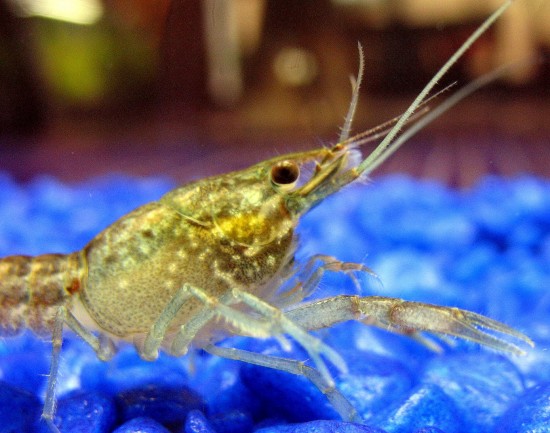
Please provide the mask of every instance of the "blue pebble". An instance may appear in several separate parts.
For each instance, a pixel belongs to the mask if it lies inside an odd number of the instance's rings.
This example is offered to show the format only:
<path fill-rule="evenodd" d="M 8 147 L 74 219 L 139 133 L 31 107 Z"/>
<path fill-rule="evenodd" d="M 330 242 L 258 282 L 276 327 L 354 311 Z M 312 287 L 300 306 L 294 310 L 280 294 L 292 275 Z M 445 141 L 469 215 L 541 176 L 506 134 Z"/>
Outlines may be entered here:
<path fill-rule="evenodd" d="M 348 361 L 349 373 L 338 378 L 338 388 L 350 401 L 358 411 L 362 419 L 369 421 L 373 416 L 396 401 L 406 397 L 413 385 L 413 380 L 410 371 L 400 362 L 390 358 L 363 351 L 355 351 L 349 350 L 338 350 Z"/>
<path fill-rule="evenodd" d="M 478 242 L 467 251 L 456 258 L 451 269 L 450 277 L 463 285 L 468 285 L 475 284 L 484 279 L 491 270 L 493 265 L 498 259 L 499 253 L 494 245 L 489 243 Z"/>
<path fill-rule="evenodd" d="M 149 386 L 142 388 L 138 388 L 121 392 L 116 396 L 117 404 L 122 420 L 128 420 L 138 417 L 149 417 L 164 425 L 183 423 L 187 415 L 191 410 L 204 408 L 205 404 L 196 392 L 186 387 L 176 387 L 172 388 L 166 387 Z"/>
<path fill-rule="evenodd" d="M 245 412 L 254 415 L 258 413 L 260 409 L 260 405 L 256 397 L 249 388 L 244 385 L 237 377 L 232 384 L 228 388 L 223 388 L 217 393 L 208 397 L 208 406 L 210 415 L 215 415 L 233 412 Z"/>
<path fill-rule="evenodd" d="M 497 420 L 507 409 L 520 396 L 524 389 L 522 377 L 516 367 L 508 360 L 502 356 L 486 352 L 450 355 L 433 358 L 428 364 L 421 379 L 422 383 L 436 385 L 453 400 L 463 416 L 462 426 L 470 432 L 486 432 L 491 430 Z"/>
<path fill-rule="evenodd" d="M 410 247 L 403 247 L 389 250 L 377 257 L 369 266 L 373 268 L 379 277 L 383 287 L 380 294 L 407 299 L 444 305 L 454 301 L 456 297 L 456 285 L 449 281 L 446 275 L 446 262 L 442 260 L 436 260 L 431 253 L 423 252 Z"/>
<path fill-rule="evenodd" d="M 144 417 L 138 417 L 126 422 L 120 426 L 115 430 L 111 433 L 171 433 L 165 427 L 156 421 L 150 418 Z"/>
<path fill-rule="evenodd" d="M 340 418 L 323 394 L 306 378 L 281 371 L 248 364 L 242 367 L 242 380 L 255 395 L 262 404 L 262 409 L 265 414 L 283 416 L 290 421 L 298 422 L 319 419 L 336 419 Z"/>
<path fill-rule="evenodd" d="M 303 376 L 295 375 L 282 371 L 246 363 L 241 366 L 241 377 L 243 382 L 261 404 L 261 409 L 264 414 L 283 417 L 290 421 L 297 422 L 310 421 L 316 419 L 341 419 L 326 398 L 310 381 Z M 294 347 L 292 352 L 282 352 L 276 343 L 269 342 L 265 344 L 271 350 L 263 352 L 270 355 L 288 358 L 295 358 L 301 360 L 308 358 L 299 348 Z M 261 351 L 262 344 L 257 342 L 254 346 L 254 351 Z"/>
<path fill-rule="evenodd" d="M 32 427 L 39 421 L 41 413 L 42 405 L 38 398 L 29 392 L 15 387 L 4 381 L 0 381 L 0 433 L 25 432 L 31 431 Z"/>
<path fill-rule="evenodd" d="M 184 433 L 216 433 L 216 432 L 211 425 L 202 412 L 198 410 L 193 410 L 188 413 L 186 420 L 185 419 Z"/>
<path fill-rule="evenodd" d="M 442 423 L 431 428 L 426 420 L 432 407 L 454 407 L 463 416 L 462 425 L 470 433 L 491 431 L 496 424 L 500 433 L 546 431 L 545 404 L 550 376 L 548 316 L 550 312 L 546 290 L 550 277 L 548 266 L 550 259 L 550 181 L 526 177 L 511 180 L 491 176 L 472 189 L 459 192 L 431 182 L 421 182 L 401 176 L 376 179 L 374 185 L 348 189 L 320 205 L 302 221 L 299 227 L 303 242 L 300 258 L 316 253 L 336 254 L 342 260 L 363 261 L 381 276 L 382 285 L 367 286 L 365 293 L 399 297 L 467 308 L 505 321 L 532 336 L 538 346 L 525 357 L 512 359 L 518 370 L 507 360 L 459 342 L 457 350 L 476 350 L 472 354 L 435 356 L 405 338 L 368 330 L 362 325 L 355 326 L 351 337 L 348 324 L 320 336 L 343 354 L 350 367 L 349 377 L 335 375 L 340 388 L 360 409 L 365 418 L 385 414 L 379 425 L 394 420 L 396 426 L 423 433 L 453 432 Z M 198 359 L 196 379 L 188 375 L 185 363 L 162 357 L 155 363 L 141 362 L 134 350 L 124 351 L 108 363 L 98 362 L 87 346 L 79 357 L 77 345 L 65 341 L 59 391 L 75 386 L 112 395 L 154 382 L 162 388 L 180 389 L 188 383 L 205 395 L 210 425 L 217 433 L 252 432 L 254 420 L 265 427 L 268 422 L 308 421 L 320 418 L 338 418 L 319 391 L 305 379 L 260 367 L 244 366 L 239 378 L 237 363 L 223 360 L 211 362 L 209 356 Z M 81 248 L 101 229 L 135 207 L 157 198 L 172 186 L 168 181 L 113 176 L 70 187 L 46 176 L 21 187 L 7 175 L 0 172 L 0 256 L 16 253 L 68 252 Z M 40 395 L 44 387 L 44 378 L 35 369 L 46 372 L 51 349 L 48 344 L 22 343 L 8 338 L 0 344 L 0 369 L 4 380 Z M 173 417 L 178 428 L 184 428 L 184 420 L 177 413 L 206 408 L 204 403 L 193 406 L 174 401 L 174 393 L 157 393 L 150 400 L 121 405 L 127 416 Z M 354 289 L 347 278 L 327 275 L 321 283 L 321 295 Z M 351 426 L 337 420 L 276 427 L 280 430 L 318 428 L 326 432 Z M 69 407 L 67 397 L 61 399 L 58 415 Z M 308 356 L 297 351 L 290 354 L 303 361 Z M 365 354 L 365 349 L 382 355 L 379 359 Z M 77 410 L 68 417 L 77 426 Z M 402 408 L 403 419 L 396 419 L 397 408 Z M 529 389 L 523 393 L 522 374 Z M 350 425 L 358 432 L 368 427 Z M 452 403 L 444 406 L 444 393 Z M 28 402 L 33 411 L 36 403 Z"/>
<path fill-rule="evenodd" d="M 161 353 L 159 357 L 153 362 L 147 362 L 140 358 L 134 347 L 126 346 L 109 362 L 102 362 L 96 358 L 83 369 L 81 377 L 82 387 L 87 389 L 102 390 L 115 394 L 122 391 L 145 387 L 149 385 L 172 388 L 185 387 L 189 380 L 185 363 L 179 360 Z"/>
<path fill-rule="evenodd" d="M 527 390 L 518 400 L 502 417 L 495 430 L 495 433 L 546 433 L 550 432 L 550 382 L 545 382 Z"/>
<path fill-rule="evenodd" d="M 512 191 L 508 182 L 503 182 L 498 177 L 488 176 L 482 180 L 478 186 L 473 190 L 469 196 L 470 206 L 468 210 L 471 218 L 478 226 L 487 239 L 490 239 L 496 242 L 506 243 L 507 236 L 512 231 L 518 215 L 513 199 Z"/>
<path fill-rule="evenodd" d="M 237 410 L 233 410 L 226 412 L 212 415 L 209 417 L 210 423 L 217 433 L 239 433 L 252 432 L 254 425 L 254 420 L 249 413 Z"/>
<path fill-rule="evenodd" d="M 465 215 L 455 211 L 459 203 L 459 198 L 456 193 L 438 184 L 430 182 L 415 182 L 408 178 L 396 176 L 386 178 L 367 188 L 361 189 L 360 193 L 365 197 L 358 213 L 358 224 L 363 228 L 366 235 L 376 240 L 376 244 L 387 248 L 405 244 L 424 250 L 430 250 L 443 248 L 455 250 L 462 250 L 470 245 L 475 238 L 476 231 L 475 226 Z"/>
<path fill-rule="evenodd" d="M 54 423 L 61 432 L 98 433 L 106 433 L 111 430 L 117 417 L 116 408 L 112 397 L 102 393 L 96 392 L 82 392 L 78 391 L 58 399 L 57 409 L 54 419 Z M 45 422 L 40 422 L 40 433 L 52 433 Z"/>
<path fill-rule="evenodd" d="M 436 427 L 430 426 L 425 426 L 427 427 L 423 427 L 415 431 L 414 433 L 446 433 L 446 432 Z"/>
<path fill-rule="evenodd" d="M 262 428 L 255 431 L 255 433 L 387 433 L 386 431 L 376 427 L 371 427 L 353 423 L 348 423 L 340 421 L 322 420 L 318 420 L 304 423 L 280 425 Z"/>
<path fill-rule="evenodd" d="M 413 390 L 408 397 L 391 408 L 381 412 L 371 422 L 376 425 L 383 428 L 391 433 L 408 433 L 415 429 L 430 426 L 437 427 L 447 433 L 459 433 L 463 431 L 464 425 L 462 421 L 462 415 L 454 403 L 438 386 L 426 384 L 423 384 Z"/>
<path fill-rule="evenodd" d="M 550 321 L 547 320 L 550 315 L 550 304 L 543 308 L 539 312 L 531 315 L 523 320 L 524 326 L 518 327 L 535 342 L 535 347 L 528 350 L 525 356 L 517 357 L 513 358 L 513 362 L 523 373 L 526 385 L 529 389 L 540 383 L 550 383 Z"/>
<path fill-rule="evenodd" d="M 41 341 L 29 332 L 26 332 L 18 336 L 0 340 L 0 377 L 7 382 L 14 386 L 31 392 L 36 393 L 45 388 L 47 377 L 49 370 L 51 345 L 49 341 Z"/>

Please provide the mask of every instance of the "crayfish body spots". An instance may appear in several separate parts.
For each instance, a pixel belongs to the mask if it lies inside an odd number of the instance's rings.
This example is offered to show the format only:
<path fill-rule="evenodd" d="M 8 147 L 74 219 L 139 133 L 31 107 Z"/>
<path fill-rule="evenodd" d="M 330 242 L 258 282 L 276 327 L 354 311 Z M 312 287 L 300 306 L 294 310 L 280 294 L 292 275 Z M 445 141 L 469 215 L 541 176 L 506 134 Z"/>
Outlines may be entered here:
<path fill-rule="evenodd" d="M 280 197 L 273 195 L 266 197 L 259 189 L 249 191 L 249 198 L 232 196 L 221 178 L 211 178 L 210 183 L 218 183 L 216 193 L 215 185 L 196 183 L 172 191 L 160 200 L 137 209 L 99 234 L 84 250 L 88 271 L 80 295 L 83 306 L 100 330 L 126 340 L 146 334 L 177 291 L 186 283 L 199 288 L 216 298 L 234 288 L 264 294 L 266 285 L 275 290 L 275 285 L 267 283 L 292 259 L 294 224 Z M 192 298 L 185 302 L 173 322 L 174 327 L 183 325 L 202 305 L 198 299 Z"/>

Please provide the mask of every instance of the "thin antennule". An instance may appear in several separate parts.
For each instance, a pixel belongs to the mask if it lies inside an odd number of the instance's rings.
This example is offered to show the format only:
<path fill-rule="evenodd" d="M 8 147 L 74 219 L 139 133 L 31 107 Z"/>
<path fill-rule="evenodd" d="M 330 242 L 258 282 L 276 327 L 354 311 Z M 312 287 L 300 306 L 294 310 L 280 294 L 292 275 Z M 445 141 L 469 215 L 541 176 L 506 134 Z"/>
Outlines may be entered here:
<path fill-rule="evenodd" d="M 351 82 L 352 86 L 352 98 L 348 112 L 346 116 L 344 124 L 342 127 L 338 141 L 340 143 L 348 140 L 350 133 L 353 120 L 358 102 L 360 86 L 361 86 L 362 80 L 364 73 L 364 55 L 362 45 L 358 41 L 359 59 L 359 72 L 357 78 L 353 77 L 354 76 L 350 77 Z"/>
<path fill-rule="evenodd" d="M 351 148 L 355 148 L 365 144 L 369 143 L 387 135 L 391 130 L 392 126 L 396 124 L 403 114 L 403 113 L 375 127 L 357 134 L 342 142 L 337 143 L 339 146 L 343 145 Z M 422 110 L 417 111 L 409 118 L 405 124 L 408 124 L 416 121 L 430 111 L 429 103 L 436 98 L 453 87 L 457 83 L 452 83 L 446 87 L 422 102 L 419 106 Z"/>
<path fill-rule="evenodd" d="M 356 174 L 361 174 L 372 171 L 372 165 L 376 162 L 389 146 L 393 147 L 392 143 L 397 134 L 425 99 L 429 93 L 437 83 L 446 73 L 483 33 L 494 23 L 513 2 L 515 0 L 508 0 L 502 5 L 483 22 L 478 28 L 448 60 L 439 70 L 422 90 L 385 138 L 368 157 L 363 160 L 356 169 Z M 399 140 L 399 145 L 405 141 Z M 397 150 L 397 145 L 393 151 Z"/>
<path fill-rule="evenodd" d="M 339 142 L 336 144 L 346 146 L 357 147 L 358 145 L 367 143 L 375 140 L 386 135 L 397 122 L 402 115 L 402 113 L 397 116 L 382 123 L 370 129 L 361 132 L 341 142 Z M 421 113 L 424 114 L 429 111 L 429 107 L 425 107 Z M 415 119 L 419 117 L 420 113 L 415 113 Z M 412 117 L 408 120 L 412 122 Z"/>

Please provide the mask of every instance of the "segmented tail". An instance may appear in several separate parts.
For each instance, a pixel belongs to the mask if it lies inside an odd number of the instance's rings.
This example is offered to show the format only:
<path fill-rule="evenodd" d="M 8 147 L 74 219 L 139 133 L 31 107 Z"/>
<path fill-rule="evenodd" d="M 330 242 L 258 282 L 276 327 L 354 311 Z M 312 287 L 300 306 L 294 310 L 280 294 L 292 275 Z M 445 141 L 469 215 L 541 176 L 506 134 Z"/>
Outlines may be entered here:
<path fill-rule="evenodd" d="M 68 305 L 73 294 L 79 291 L 81 286 L 83 269 L 80 253 L 73 253 L 68 255 L 58 254 L 47 254 L 33 257 L 29 256 L 11 256 L 0 259 L 0 335 L 8 336 L 16 334 L 26 328 L 30 329 L 39 334 L 51 332 L 57 310 L 62 305 Z"/>

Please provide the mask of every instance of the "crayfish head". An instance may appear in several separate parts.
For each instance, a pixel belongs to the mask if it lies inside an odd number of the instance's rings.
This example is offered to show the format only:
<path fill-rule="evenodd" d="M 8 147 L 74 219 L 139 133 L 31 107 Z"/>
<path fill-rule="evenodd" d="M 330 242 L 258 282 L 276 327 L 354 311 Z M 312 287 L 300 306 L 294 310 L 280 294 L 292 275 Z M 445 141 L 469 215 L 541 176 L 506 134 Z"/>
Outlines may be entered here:
<path fill-rule="evenodd" d="M 269 176 L 272 189 L 284 198 L 285 205 L 289 212 L 297 218 L 319 203 L 328 196 L 338 191 L 343 187 L 357 179 L 360 175 L 355 169 L 361 161 L 361 154 L 358 149 L 343 143 L 338 143 L 329 147 L 301 153 L 288 155 L 272 160 Z"/>

